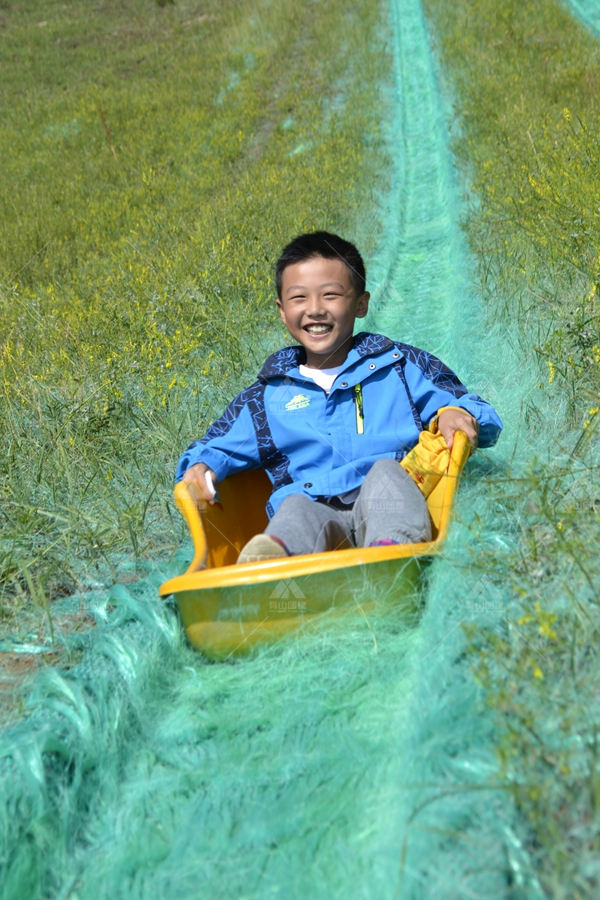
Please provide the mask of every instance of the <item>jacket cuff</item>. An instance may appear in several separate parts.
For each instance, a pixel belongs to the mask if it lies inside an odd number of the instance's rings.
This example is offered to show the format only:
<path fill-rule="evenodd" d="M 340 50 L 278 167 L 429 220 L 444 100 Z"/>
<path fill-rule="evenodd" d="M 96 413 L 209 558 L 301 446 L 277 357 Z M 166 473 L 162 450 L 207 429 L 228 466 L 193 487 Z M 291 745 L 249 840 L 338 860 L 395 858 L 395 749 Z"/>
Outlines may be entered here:
<path fill-rule="evenodd" d="M 220 452 L 211 449 L 203 446 L 197 454 L 191 452 L 185 469 L 178 472 L 179 477 L 178 480 L 182 479 L 185 472 L 195 464 L 202 463 L 214 471 L 218 481 L 222 480 L 227 476 L 229 468 L 227 464 L 227 457 Z"/>

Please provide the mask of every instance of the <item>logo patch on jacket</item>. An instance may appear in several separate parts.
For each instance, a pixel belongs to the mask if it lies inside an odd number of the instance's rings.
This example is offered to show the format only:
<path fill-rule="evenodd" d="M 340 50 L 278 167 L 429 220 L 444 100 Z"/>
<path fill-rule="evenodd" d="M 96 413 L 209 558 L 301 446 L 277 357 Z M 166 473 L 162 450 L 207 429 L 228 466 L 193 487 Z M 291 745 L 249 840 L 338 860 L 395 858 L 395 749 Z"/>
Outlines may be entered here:
<path fill-rule="evenodd" d="M 291 411 L 304 408 L 308 406 L 310 402 L 310 398 L 300 393 L 294 396 L 285 406 L 286 409 Z"/>

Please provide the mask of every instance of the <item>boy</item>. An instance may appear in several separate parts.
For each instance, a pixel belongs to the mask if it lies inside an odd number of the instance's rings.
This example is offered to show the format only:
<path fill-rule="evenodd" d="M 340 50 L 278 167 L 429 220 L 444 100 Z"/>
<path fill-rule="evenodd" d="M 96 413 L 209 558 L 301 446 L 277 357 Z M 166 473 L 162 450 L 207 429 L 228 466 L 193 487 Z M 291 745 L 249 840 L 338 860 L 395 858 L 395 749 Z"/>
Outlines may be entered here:
<path fill-rule="evenodd" d="M 368 314 L 369 293 L 365 292 L 365 268 L 360 254 L 353 244 L 325 231 L 298 236 L 284 249 L 276 265 L 277 304 L 282 321 L 299 346 L 286 347 L 268 358 L 255 383 L 236 397 L 202 439 L 190 445 L 179 462 L 176 479 L 198 483 L 207 502 L 214 503 L 214 483 L 242 469 L 265 468 L 274 488 L 266 510 L 271 520 L 264 533 L 253 537 L 240 553 L 238 563 L 352 547 L 416 542 L 431 539 L 430 519 L 422 492 L 399 462 L 418 441 L 420 432 L 437 416 L 438 428 L 450 448 L 457 428 L 466 433 L 472 448 L 493 446 L 503 425 L 491 405 L 467 391 L 452 371 L 431 354 L 378 334 L 362 333 L 353 336 L 355 320 Z"/>

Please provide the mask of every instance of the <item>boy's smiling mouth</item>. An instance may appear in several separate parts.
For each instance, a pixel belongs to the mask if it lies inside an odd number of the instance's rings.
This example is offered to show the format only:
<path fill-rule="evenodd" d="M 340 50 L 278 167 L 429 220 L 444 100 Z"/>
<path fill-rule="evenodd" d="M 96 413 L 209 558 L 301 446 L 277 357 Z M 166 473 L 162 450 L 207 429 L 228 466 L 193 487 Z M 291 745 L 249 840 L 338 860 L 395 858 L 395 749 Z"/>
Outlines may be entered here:
<path fill-rule="evenodd" d="M 315 323 L 311 323 L 305 326 L 304 325 L 304 330 L 313 335 L 323 335 L 328 333 L 333 330 L 333 326 L 330 324 L 321 323 L 317 324 Z"/>

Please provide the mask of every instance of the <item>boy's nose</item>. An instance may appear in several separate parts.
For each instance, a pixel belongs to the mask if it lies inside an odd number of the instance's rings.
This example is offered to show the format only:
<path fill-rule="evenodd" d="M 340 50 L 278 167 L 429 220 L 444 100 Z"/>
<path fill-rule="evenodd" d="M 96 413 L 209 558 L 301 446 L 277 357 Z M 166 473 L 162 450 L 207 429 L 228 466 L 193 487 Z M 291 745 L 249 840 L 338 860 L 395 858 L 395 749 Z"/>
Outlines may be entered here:
<path fill-rule="evenodd" d="M 307 306 L 307 314 L 312 317 L 322 317 L 326 315 L 326 311 L 323 306 L 319 297 L 315 297 L 309 299 Z"/>

